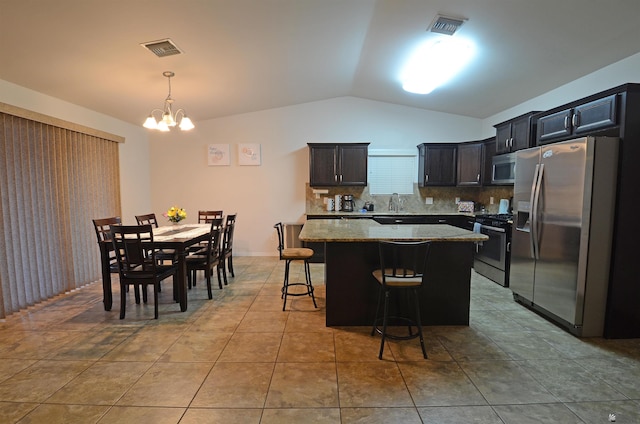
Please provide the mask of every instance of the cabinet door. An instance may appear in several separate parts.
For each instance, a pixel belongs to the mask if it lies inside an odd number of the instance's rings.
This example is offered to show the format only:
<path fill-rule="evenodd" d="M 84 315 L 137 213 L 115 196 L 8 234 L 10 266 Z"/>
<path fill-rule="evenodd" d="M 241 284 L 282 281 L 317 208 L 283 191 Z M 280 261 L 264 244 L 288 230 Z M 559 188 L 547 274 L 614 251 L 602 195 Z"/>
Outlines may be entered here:
<path fill-rule="evenodd" d="M 482 154 L 482 143 L 477 143 L 462 144 L 457 146 L 457 186 L 481 186 Z"/>
<path fill-rule="evenodd" d="M 526 116 L 513 121 L 511 131 L 512 137 L 510 145 L 510 150 L 513 151 L 525 149 L 531 147 L 530 120 L 530 116 Z"/>
<path fill-rule="evenodd" d="M 338 185 L 337 175 L 337 147 L 334 145 L 309 145 L 309 152 L 310 186 L 334 186 Z"/>
<path fill-rule="evenodd" d="M 483 165 L 481 173 L 481 180 L 483 186 L 492 184 L 492 162 L 493 158 L 496 154 L 496 143 L 495 139 L 487 139 L 483 143 L 482 161 Z"/>
<path fill-rule="evenodd" d="M 425 153 L 425 170 L 424 185 L 435 186 L 453 186 L 456 182 L 456 153 L 457 149 L 456 145 L 437 145 L 433 146 L 427 145 Z"/>
<path fill-rule="evenodd" d="M 496 127 L 496 154 L 506 153 L 510 151 L 511 127 L 511 122 L 503 125 Z"/>
<path fill-rule="evenodd" d="M 556 113 L 541 117 L 538 119 L 537 128 L 537 140 L 538 144 L 544 144 L 567 136 L 571 134 L 571 127 L 570 123 L 571 115 L 571 109 L 567 109 Z"/>
<path fill-rule="evenodd" d="M 338 147 L 339 161 L 338 178 L 339 184 L 343 185 L 360 186 L 367 186 L 367 163 L 368 147 L 361 145 L 345 145 Z"/>
<path fill-rule="evenodd" d="M 575 107 L 572 119 L 573 132 L 577 135 L 584 134 L 612 126 L 617 125 L 617 96 L 616 94 Z"/>

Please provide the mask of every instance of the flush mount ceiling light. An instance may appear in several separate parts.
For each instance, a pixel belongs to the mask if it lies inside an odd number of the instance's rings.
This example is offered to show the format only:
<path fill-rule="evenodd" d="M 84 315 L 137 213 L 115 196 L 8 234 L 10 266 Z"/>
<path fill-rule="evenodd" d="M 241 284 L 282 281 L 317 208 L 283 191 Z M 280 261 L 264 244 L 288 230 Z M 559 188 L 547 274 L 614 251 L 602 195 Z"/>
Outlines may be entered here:
<path fill-rule="evenodd" d="M 449 38 L 441 38 L 425 42 L 416 49 L 407 63 L 402 76 L 403 90 L 418 94 L 427 94 L 448 81 L 460 71 L 468 62 L 474 54 L 474 48 L 472 43 L 463 39 Z"/>
<path fill-rule="evenodd" d="M 431 24 L 429 28 L 430 32 L 441 34 L 427 40 L 421 44 L 413 51 L 402 72 L 401 81 L 404 90 L 415 94 L 428 94 L 436 88 L 444 84 L 456 75 L 470 60 L 474 54 L 474 46 L 472 42 L 456 36 L 452 36 L 467 19 L 463 18 L 455 18 L 438 15 Z"/>
<path fill-rule="evenodd" d="M 164 109 L 153 109 L 146 120 L 143 125 L 145 128 L 158 130 L 166 132 L 177 125 L 180 129 L 185 131 L 193 129 L 194 125 L 183 109 L 178 109 L 174 114 L 172 110 L 172 105 L 174 101 L 171 97 L 171 84 L 170 79 L 175 76 L 175 73 L 170 71 L 166 71 L 162 73 L 168 80 L 168 94 L 164 102 Z M 158 119 L 157 117 L 153 114 L 158 114 Z"/>

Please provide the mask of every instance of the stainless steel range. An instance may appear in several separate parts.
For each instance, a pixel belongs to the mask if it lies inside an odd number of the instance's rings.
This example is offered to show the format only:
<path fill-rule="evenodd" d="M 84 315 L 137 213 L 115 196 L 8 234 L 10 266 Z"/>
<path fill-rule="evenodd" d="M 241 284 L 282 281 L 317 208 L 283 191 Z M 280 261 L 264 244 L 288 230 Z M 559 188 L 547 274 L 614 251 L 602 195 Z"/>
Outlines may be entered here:
<path fill-rule="evenodd" d="M 478 231 L 488 236 L 489 240 L 482 242 L 476 243 L 476 252 L 474 260 L 474 268 L 476 272 L 505 287 L 509 286 L 510 251 L 511 243 L 511 228 L 513 216 L 510 214 L 486 214 L 486 215 L 476 215 L 474 230 Z"/>

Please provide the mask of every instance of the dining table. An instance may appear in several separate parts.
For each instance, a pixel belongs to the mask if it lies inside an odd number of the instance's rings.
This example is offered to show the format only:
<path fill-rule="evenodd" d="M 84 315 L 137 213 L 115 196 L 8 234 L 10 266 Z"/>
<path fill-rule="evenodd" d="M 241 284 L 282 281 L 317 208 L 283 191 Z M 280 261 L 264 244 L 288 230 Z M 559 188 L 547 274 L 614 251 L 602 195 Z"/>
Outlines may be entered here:
<path fill-rule="evenodd" d="M 210 235 L 211 224 L 173 224 L 175 225 L 160 226 L 153 229 L 153 247 L 158 249 L 175 251 L 175 258 L 177 270 L 176 279 L 177 293 L 174 293 L 174 297 L 180 304 L 180 310 L 183 312 L 187 310 L 187 274 L 186 257 L 188 253 L 188 248 L 196 244 L 207 240 Z M 109 252 L 113 251 L 113 245 L 111 240 L 100 242 L 100 248 L 102 267 L 103 297 L 104 309 L 109 312 L 112 307 L 113 299 L 111 279 L 112 265 L 111 261 L 109 257 Z"/>

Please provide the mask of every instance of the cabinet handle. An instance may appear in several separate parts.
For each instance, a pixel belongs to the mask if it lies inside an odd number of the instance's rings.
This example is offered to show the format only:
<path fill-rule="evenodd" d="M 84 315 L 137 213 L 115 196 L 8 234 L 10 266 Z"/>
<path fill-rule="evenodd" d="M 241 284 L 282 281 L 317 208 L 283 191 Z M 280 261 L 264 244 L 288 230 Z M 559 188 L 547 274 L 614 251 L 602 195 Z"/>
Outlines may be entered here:
<path fill-rule="evenodd" d="M 510 138 L 509 141 L 509 148 L 511 149 L 513 146 L 513 138 Z"/>
<path fill-rule="evenodd" d="M 566 129 L 570 128 L 568 126 L 568 116 L 565 116 L 564 119 L 564 128 Z"/>
<path fill-rule="evenodd" d="M 509 149 L 509 138 L 505 139 L 505 148 L 508 149 Z"/>
<path fill-rule="evenodd" d="M 579 124 L 579 118 L 578 113 L 575 113 L 572 117 L 572 123 L 573 127 L 577 127 Z"/>
<path fill-rule="evenodd" d="M 341 184 L 343 180 L 343 176 L 341 173 L 340 175 L 340 180 Z"/>
<path fill-rule="evenodd" d="M 478 172 L 476 181 L 479 182 L 480 180 L 480 175 Z"/>
<path fill-rule="evenodd" d="M 425 183 L 429 183 L 428 182 L 429 177 L 428 174 L 425 174 Z"/>
<path fill-rule="evenodd" d="M 334 174 L 334 182 L 336 182 L 337 184 L 338 180 L 338 175 L 336 174 Z"/>

